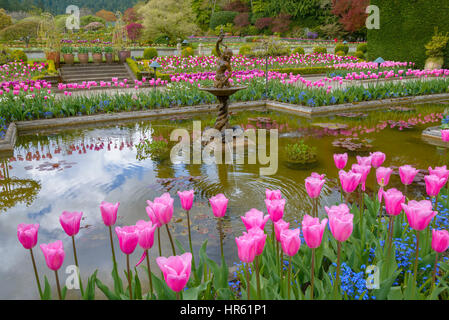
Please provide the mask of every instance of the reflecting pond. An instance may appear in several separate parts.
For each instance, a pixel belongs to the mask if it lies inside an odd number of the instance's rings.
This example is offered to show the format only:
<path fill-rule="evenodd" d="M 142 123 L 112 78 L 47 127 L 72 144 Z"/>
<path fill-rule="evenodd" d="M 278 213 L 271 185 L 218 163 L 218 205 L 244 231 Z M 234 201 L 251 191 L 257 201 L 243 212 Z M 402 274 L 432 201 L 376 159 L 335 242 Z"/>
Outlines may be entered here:
<path fill-rule="evenodd" d="M 22 136 L 18 138 L 13 158 L 1 160 L 0 179 L 1 192 L 0 203 L 0 276 L 2 280 L 0 299 L 36 299 L 38 295 L 28 251 L 23 249 L 17 239 L 17 224 L 22 223 L 40 223 L 39 244 L 62 239 L 65 245 L 66 257 L 60 276 L 63 285 L 66 278 L 65 267 L 74 264 L 70 238 L 62 231 L 58 216 L 65 210 L 83 212 L 82 228 L 76 237 L 78 258 L 83 279 L 99 268 L 98 277 L 107 283 L 111 281 L 110 272 L 112 267 L 108 231 L 102 222 L 99 206 L 101 201 L 120 202 L 117 225 L 130 225 L 141 219 L 149 220 L 145 210 L 147 201 L 168 191 L 175 200 L 175 209 L 171 226 L 173 235 L 183 246 L 188 247 L 186 213 L 182 210 L 177 194 L 178 190 L 195 189 L 195 201 L 191 213 L 194 246 L 196 253 L 204 240 L 208 240 L 208 256 L 218 260 L 220 252 L 217 225 L 207 199 L 222 192 L 230 199 L 224 226 L 224 248 L 227 262 L 231 265 L 238 260 L 234 238 L 242 233 L 244 227 L 239 217 L 253 207 L 265 212 L 265 189 L 280 189 L 287 200 L 284 219 L 296 227 L 304 214 L 310 212 L 312 205 L 304 188 L 304 179 L 314 171 L 326 174 L 327 180 L 320 201 L 321 215 L 325 205 L 330 206 L 341 199 L 336 178 L 338 172 L 333 163 L 332 154 L 356 148 L 358 143 L 362 142 L 362 151 L 350 151 L 350 164 L 356 162 L 355 155 L 367 155 L 371 151 L 382 151 L 388 156 L 384 166 L 396 167 L 408 163 L 419 169 L 426 169 L 430 166 L 447 164 L 448 150 L 422 141 L 421 133 L 426 127 L 438 125 L 445 108 L 445 104 L 419 104 L 367 112 L 357 112 L 307 119 L 284 113 L 272 112 L 243 112 L 231 115 L 231 123 L 247 129 L 254 128 L 279 129 L 279 165 L 276 175 L 264 176 L 259 173 L 261 165 L 255 164 L 174 164 L 169 161 L 155 162 L 149 157 L 138 156 L 137 145 L 146 139 L 168 139 L 172 130 L 178 128 L 192 129 L 192 119 L 177 118 L 97 128 L 79 129 L 47 134 Z M 301 140 L 318 149 L 318 162 L 315 167 L 298 170 L 286 164 L 285 145 Z M 45 274 L 53 284 L 54 276 L 46 266 L 41 250 L 37 246 L 34 251 L 42 281 Z M 410 197 L 423 197 L 423 180 L 419 179 L 408 191 Z M 167 256 L 172 253 L 166 233 L 162 228 L 162 253 Z M 194 118 L 201 121 L 203 128 L 213 124 L 214 118 L 210 115 Z M 402 188 L 396 171 L 388 187 Z M 139 247 L 130 258 L 136 264 L 142 253 Z M 371 173 L 368 183 L 368 192 L 374 192 L 374 177 Z M 118 254 L 119 269 L 125 269 L 125 256 Z M 79 292 L 69 290 L 67 298 L 79 298 Z M 153 258 L 157 256 L 157 243 L 151 251 Z M 115 238 L 116 253 L 120 250 Z"/>

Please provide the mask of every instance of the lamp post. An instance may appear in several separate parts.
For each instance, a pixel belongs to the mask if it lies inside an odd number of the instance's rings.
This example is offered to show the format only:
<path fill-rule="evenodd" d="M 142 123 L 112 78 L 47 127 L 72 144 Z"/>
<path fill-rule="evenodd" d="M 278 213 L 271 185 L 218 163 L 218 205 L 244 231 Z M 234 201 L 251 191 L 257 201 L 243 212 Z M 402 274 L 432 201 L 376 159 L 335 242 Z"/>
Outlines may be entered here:
<path fill-rule="evenodd" d="M 269 45 L 268 40 L 265 44 L 265 76 L 266 80 L 265 89 L 265 99 L 268 99 L 268 49 Z"/>
<path fill-rule="evenodd" d="M 154 69 L 154 78 L 153 76 L 154 85 L 155 91 L 156 89 L 156 83 L 157 75 L 156 71 L 157 73 L 157 68 L 159 68 L 162 66 L 156 61 L 154 61 L 148 66 Z"/>
<path fill-rule="evenodd" d="M 378 76 L 376 86 L 378 83 L 379 77 L 380 65 L 384 62 L 386 61 L 381 57 L 379 57 L 375 60 L 373 61 L 378 64 Z"/>

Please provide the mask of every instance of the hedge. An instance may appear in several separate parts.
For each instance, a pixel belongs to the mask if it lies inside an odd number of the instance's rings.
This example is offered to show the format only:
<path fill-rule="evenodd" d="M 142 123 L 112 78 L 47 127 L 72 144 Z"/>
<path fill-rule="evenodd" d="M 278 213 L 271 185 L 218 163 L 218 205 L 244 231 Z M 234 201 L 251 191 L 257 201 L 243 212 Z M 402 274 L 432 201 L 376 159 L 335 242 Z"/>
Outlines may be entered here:
<path fill-rule="evenodd" d="M 214 12 L 210 19 L 210 29 L 215 30 L 216 27 L 222 25 L 220 26 L 224 26 L 228 23 L 234 23 L 234 20 L 238 13 L 239 12 L 229 11 L 221 11 L 219 12 Z"/>
<path fill-rule="evenodd" d="M 139 68 L 136 61 L 131 58 L 127 58 L 126 61 L 131 70 L 134 74 L 138 80 L 142 80 L 142 72 Z M 164 80 L 170 81 L 171 79 L 170 75 L 168 74 L 164 74 L 157 71 L 156 74 L 157 78 L 161 78 L 159 79 Z M 150 71 L 150 74 L 154 74 L 155 73 Z"/>
<path fill-rule="evenodd" d="M 449 0 L 371 0 L 371 5 L 375 5 L 379 7 L 380 15 L 380 29 L 376 29 L 368 30 L 368 57 L 371 61 L 381 56 L 384 60 L 409 61 L 415 62 L 417 68 L 423 68 L 427 57 L 425 53 L 425 49 L 424 45 L 429 42 L 434 33 L 434 28 L 438 26 L 438 31 L 446 33 L 449 32 Z M 449 45 L 448 47 L 444 67 L 449 68 Z"/>

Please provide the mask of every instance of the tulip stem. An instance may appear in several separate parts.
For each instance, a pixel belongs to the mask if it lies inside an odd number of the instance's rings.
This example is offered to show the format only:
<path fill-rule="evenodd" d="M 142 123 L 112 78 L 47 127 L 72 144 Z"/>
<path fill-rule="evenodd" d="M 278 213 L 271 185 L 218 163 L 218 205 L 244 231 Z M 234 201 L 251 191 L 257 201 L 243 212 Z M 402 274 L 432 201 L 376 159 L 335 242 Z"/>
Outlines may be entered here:
<path fill-rule="evenodd" d="M 281 250 L 281 257 L 279 263 L 280 261 L 280 266 L 279 271 L 281 282 L 282 280 L 283 276 L 282 278 L 283 263 L 283 250 Z"/>
<path fill-rule="evenodd" d="M 261 299 L 260 286 L 259 263 L 259 258 L 257 255 L 255 258 L 255 266 L 256 274 L 257 292 L 257 297 L 259 300 Z"/>
<path fill-rule="evenodd" d="M 127 274 L 129 290 L 129 295 L 131 301 L 132 299 L 132 290 L 131 277 L 130 268 L 129 255 L 126 255 L 127 259 Z"/>
<path fill-rule="evenodd" d="M 419 248 L 419 231 L 417 231 L 416 234 L 416 253 L 415 257 L 414 274 L 414 281 L 416 282 L 418 268 L 418 264 Z"/>
<path fill-rule="evenodd" d="M 176 300 L 180 300 L 180 296 L 179 292 L 176 292 Z"/>
<path fill-rule="evenodd" d="M 43 295 L 41 287 L 40 280 L 38 274 L 36 265 L 32 248 L 30 248 L 30 251 L 33 267 L 36 279 L 39 292 L 41 299 L 43 298 Z"/>
<path fill-rule="evenodd" d="M 174 245 L 171 234 L 169 229 L 168 224 L 164 225 L 166 226 L 166 229 L 168 234 L 172 249 L 174 257 L 175 255 L 176 257 L 176 253 Z"/>
<path fill-rule="evenodd" d="M 432 285 L 432 289 L 434 289 L 436 280 L 437 267 L 438 259 L 438 252 L 436 252 L 435 262 L 434 267 L 433 274 Z"/>
<path fill-rule="evenodd" d="M 288 300 L 290 300 L 291 283 L 291 264 L 292 258 L 293 257 L 289 256 L 289 260 L 288 273 L 288 282 L 287 286 L 288 292 Z"/>
<path fill-rule="evenodd" d="M 312 254 L 311 271 L 311 288 L 310 299 L 313 300 L 314 294 L 314 276 L 315 258 L 315 250 L 316 249 L 312 248 Z"/>
<path fill-rule="evenodd" d="M 392 241 L 393 237 L 394 220 L 394 216 L 390 216 L 389 231 L 389 237 L 388 246 L 389 244 L 388 253 L 388 260 L 390 257 L 392 244 L 393 240 Z"/>
<path fill-rule="evenodd" d="M 77 273 L 80 286 L 80 290 L 82 295 L 84 295 L 83 289 L 82 282 L 80 274 L 78 261 L 77 256 L 76 248 L 75 243 L 75 239 L 73 235 L 72 237 L 72 242 L 73 250 L 74 254 L 75 264 L 77 268 Z"/>
<path fill-rule="evenodd" d="M 59 300 L 62 300 L 61 288 L 60 287 L 59 279 L 58 274 L 56 269 L 55 271 L 55 275 L 57 287 L 58 292 Z"/>
<path fill-rule="evenodd" d="M 160 235 L 160 228 L 158 228 L 158 242 L 159 256 L 162 256 L 161 246 Z"/>
<path fill-rule="evenodd" d="M 151 268 L 149 258 L 149 250 L 146 250 L 146 257 L 148 273 L 149 281 L 150 291 L 150 295 L 152 298 L 153 290 L 152 279 L 151 272 Z"/>
<path fill-rule="evenodd" d="M 109 227 L 109 231 L 111 247 L 113 260 L 114 265 L 116 265 L 117 264 L 115 254 L 113 240 L 112 233 L 112 229 L 110 225 Z"/>
<path fill-rule="evenodd" d="M 222 222 L 222 218 L 218 218 L 218 225 L 219 233 L 220 243 L 220 247 L 221 257 L 224 258 L 223 243 L 223 237 Z"/>
<path fill-rule="evenodd" d="M 188 235 L 190 251 L 192 255 L 192 263 L 194 271 L 196 269 L 195 265 L 195 261 L 194 256 L 192 243 L 191 236 L 190 218 L 189 212 L 187 209 L 186 214 L 187 214 L 188 230 Z"/>
<path fill-rule="evenodd" d="M 245 263 L 246 271 L 246 277 L 247 293 L 247 300 L 250 300 L 250 286 L 249 267 L 249 263 Z"/>
<path fill-rule="evenodd" d="M 337 267 L 336 274 L 335 291 L 335 299 L 337 299 L 337 295 L 339 291 L 340 281 L 340 266 L 341 248 L 341 243 L 339 240 L 337 243 Z"/>

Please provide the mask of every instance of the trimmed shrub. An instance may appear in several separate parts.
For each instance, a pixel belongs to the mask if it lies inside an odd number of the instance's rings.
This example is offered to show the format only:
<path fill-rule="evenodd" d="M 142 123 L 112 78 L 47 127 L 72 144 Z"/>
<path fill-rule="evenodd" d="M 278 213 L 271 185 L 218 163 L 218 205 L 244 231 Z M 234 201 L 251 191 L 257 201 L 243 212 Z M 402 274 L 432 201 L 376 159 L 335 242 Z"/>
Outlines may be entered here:
<path fill-rule="evenodd" d="M 337 51 L 335 54 L 338 56 L 345 56 L 345 52 L 343 51 Z"/>
<path fill-rule="evenodd" d="M 181 53 L 182 57 L 185 57 L 194 56 L 194 52 L 193 48 L 189 47 L 185 47 L 187 48 L 182 49 Z"/>
<path fill-rule="evenodd" d="M 28 60 L 28 58 L 26 54 L 21 50 L 14 50 L 11 54 L 11 60 L 14 61 L 18 61 L 27 62 Z"/>
<path fill-rule="evenodd" d="M 244 45 L 240 47 L 239 51 L 239 55 L 247 55 L 252 53 L 252 48 L 248 45 Z"/>
<path fill-rule="evenodd" d="M 449 1 L 445 0 L 414 0 L 412 4 L 407 0 L 371 0 L 370 4 L 378 6 L 380 10 L 380 19 L 381 25 L 380 29 L 369 29 L 367 34 L 368 44 L 368 59 L 371 60 L 381 57 L 386 60 L 403 61 L 410 61 L 415 62 L 417 68 L 423 68 L 427 57 L 425 46 L 431 39 L 434 34 L 434 28 L 437 27 L 439 32 L 449 32 Z M 449 49 L 447 47 L 445 57 L 445 68 L 449 68 Z"/>
<path fill-rule="evenodd" d="M 36 20 L 28 21 L 20 22 L 5 28 L 0 31 L 0 37 L 2 40 L 11 41 L 19 39 L 26 36 L 30 36 L 32 39 L 36 39 L 39 26 L 39 22 Z"/>
<path fill-rule="evenodd" d="M 326 47 L 323 47 L 317 46 L 313 48 L 313 53 L 319 53 L 326 54 L 327 52 L 327 51 Z"/>
<path fill-rule="evenodd" d="M 330 67 L 310 67 L 306 68 L 289 68 L 273 69 L 269 71 L 284 73 L 290 74 L 291 73 L 294 75 L 301 74 L 299 75 L 314 74 L 321 74 L 329 72 L 335 70 L 334 68 Z"/>
<path fill-rule="evenodd" d="M 336 53 L 340 51 L 344 52 L 346 55 L 349 51 L 349 46 L 346 45 L 341 43 L 339 43 L 335 46 L 335 50 L 334 52 Z"/>
<path fill-rule="evenodd" d="M 305 54 L 305 52 L 304 48 L 300 47 L 298 47 L 294 49 L 292 53 L 295 54 L 300 54 L 298 55 Z"/>
<path fill-rule="evenodd" d="M 366 53 L 368 49 L 368 47 L 367 43 L 362 43 L 358 45 L 356 51 L 360 51 L 364 53 Z"/>
<path fill-rule="evenodd" d="M 364 52 L 360 51 L 356 51 L 354 54 L 354 56 L 360 59 L 365 59 L 365 55 Z"/>
<path fill-rule="evenodd" d="M 238 12 L 228 11 L 222 11 L 218 12 L 214 12 L 210 19 L 210 29 L 214 30 L 219 26 L 224 26 L 228 24 L 234 24 L 234 20 L 237 15 L 239 14 Z"/>
<path fill-rule="evenodd" d="M 146 48 L 144 49 L 143 58 L 146 60 L 154 59 L 154 58 L 158 57 L 158 53 L 156 48 Z"/>

